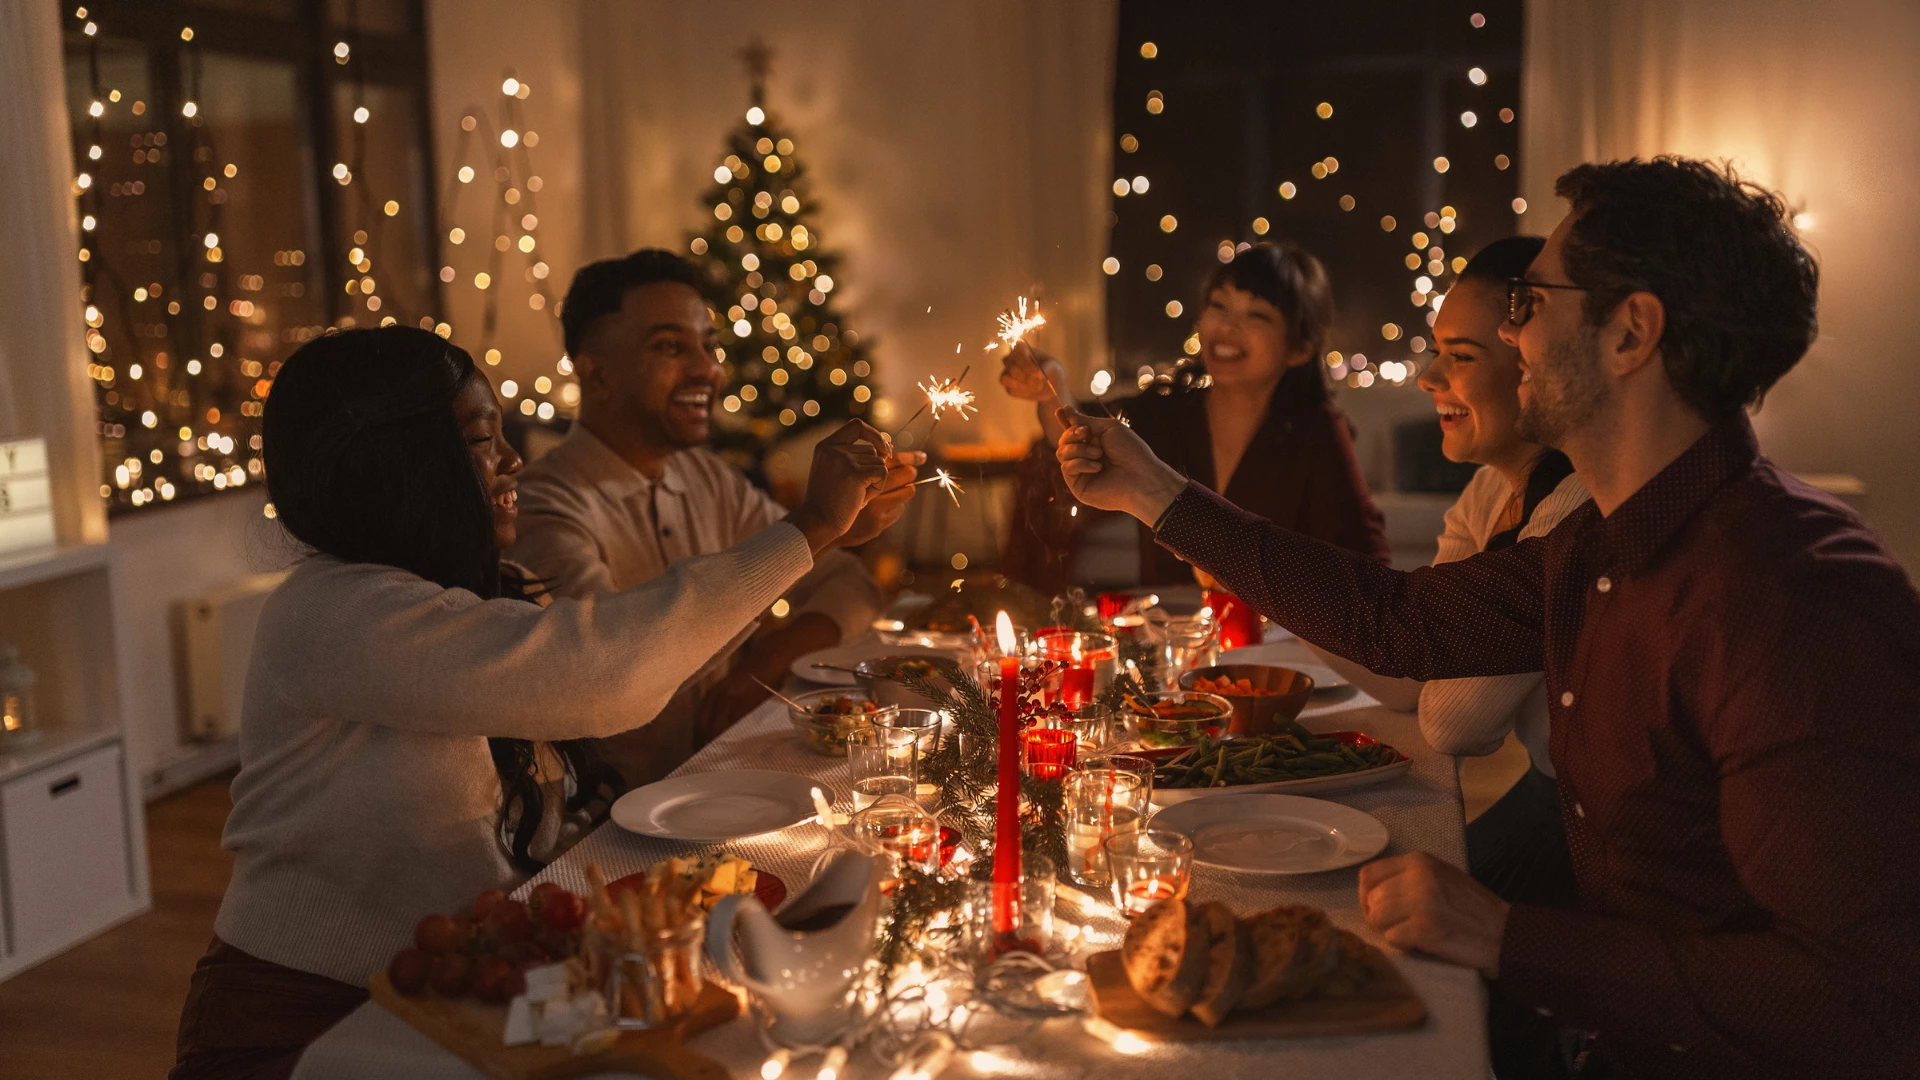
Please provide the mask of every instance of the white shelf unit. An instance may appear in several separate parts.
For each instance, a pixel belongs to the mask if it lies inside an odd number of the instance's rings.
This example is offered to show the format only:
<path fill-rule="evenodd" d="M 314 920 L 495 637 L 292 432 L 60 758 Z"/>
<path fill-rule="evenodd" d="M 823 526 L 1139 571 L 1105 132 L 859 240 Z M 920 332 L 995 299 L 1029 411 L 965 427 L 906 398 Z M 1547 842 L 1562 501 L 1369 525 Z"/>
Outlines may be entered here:
<path fill-rule="evenodd" d="M 105 545 L 66 545 L 0 556 L 0 641 L 17 645 L 25 662 L 39 675 L 35 691 L 38 740 L 0 751 L 0 979 L 5 979 L 151 907 L 143 807 L 125 749 L 122 661 L 129 651 L 118 612 L 119 583 L 112 554 Z"/>

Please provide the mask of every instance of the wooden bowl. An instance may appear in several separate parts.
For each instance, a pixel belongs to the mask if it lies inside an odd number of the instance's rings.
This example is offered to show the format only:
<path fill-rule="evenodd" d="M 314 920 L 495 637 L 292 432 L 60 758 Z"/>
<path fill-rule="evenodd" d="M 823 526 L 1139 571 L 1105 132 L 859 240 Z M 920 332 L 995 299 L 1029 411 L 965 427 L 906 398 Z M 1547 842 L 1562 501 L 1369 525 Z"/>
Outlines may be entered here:
<path fill-rule="evenodd" d="M 1209 691 L 1223 697 L 1233 705 L 1233 718 L 1230 733 L 1234 735 L 1258 735 L 1272 733 L 1296 719 L 1306 706 L 1314 687 L 1312 678 L 1297 670 L 1280 666 L 1252 664 L 1228 664 L 1194 669 L 1181 675 L 1177 683 L 1184 689 L 1192 689 L 1199 679 L 1247 680 L 1253 688 L 1270 692 L 1252 695 L 1232 694 Z"/>

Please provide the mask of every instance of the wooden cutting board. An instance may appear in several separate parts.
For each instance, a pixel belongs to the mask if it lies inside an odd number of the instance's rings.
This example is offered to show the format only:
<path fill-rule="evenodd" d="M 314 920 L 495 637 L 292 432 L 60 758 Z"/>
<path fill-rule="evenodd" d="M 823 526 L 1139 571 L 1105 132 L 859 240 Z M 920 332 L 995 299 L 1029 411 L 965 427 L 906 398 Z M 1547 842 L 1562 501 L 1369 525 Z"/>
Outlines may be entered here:
<path fill-rule="evenodd" d="M 408 998 L 394 989 L 383 971 L 370 981 L 371 998 L 449 1051 L 491 1076 L 503 1080 L 558 1080 L 606 1071 L 632 1071 L 657 1080 L 730 1080 L 725 1068 L 684 1048 L 685 1040 L 733 1019 L 740 1011 L 737 997 L 711 983 L 705 983 L 692 1011 L 671 1028 L 623 1032 L 615 1046 L 604 1053 L 580 1057 L 564 1046 L 521 1045 L 509 1048 L 502 1043 L 507 1007 L 484 1005 L 471 999 L 449 1000 L 430 993 Z"/>
<path fill-rule="evenodd" d="M 1232 1013 L 1218 1028 L 1210 1028 L 1189 1014 L 1175 1020 L 1147 1005 L 1136 993 L 1127 978 L 1119 950 L 1091 955 L 1087 964 L 1092 1009 L 1097 1016 L 1149 1042 L 1196 1042 L 1354 1035 L 1401 1031 L 1421 1027 L 1427 1014 L 1422 1002 L 1393 965 L 1354 996 L 1279 1003 L 1262 1010 Z"/>

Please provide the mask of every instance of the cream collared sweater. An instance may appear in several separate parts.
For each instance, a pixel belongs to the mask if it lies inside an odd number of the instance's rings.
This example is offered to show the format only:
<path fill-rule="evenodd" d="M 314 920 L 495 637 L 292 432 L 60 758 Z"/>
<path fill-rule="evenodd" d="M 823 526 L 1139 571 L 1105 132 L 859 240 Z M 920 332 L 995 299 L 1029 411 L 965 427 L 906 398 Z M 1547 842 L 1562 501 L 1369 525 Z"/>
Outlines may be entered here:
<path fill-rule="evenodd" d="M 501 735 L 545 741 L 613 735 L 648 722 L 686 679 L 813 566 L 807 542 L 793 526 L 777 522 L 721 553 L 680 561 L 661 577 L 628 591 L 540 605 L 449 590 L 398 569 L 316 556 L 304 561 L 269 598 L 260 615 L 243 704 L 238 774 L 223 842 L 237 859 L 216 923 L 219 938 L 259 958 L 361 986 L 410 940 L 414 923 L 426 913 L 463 911 L 480 890 L 512 887 L 520 881 L 496 838 L 500 791 L 486 738 Z"/>

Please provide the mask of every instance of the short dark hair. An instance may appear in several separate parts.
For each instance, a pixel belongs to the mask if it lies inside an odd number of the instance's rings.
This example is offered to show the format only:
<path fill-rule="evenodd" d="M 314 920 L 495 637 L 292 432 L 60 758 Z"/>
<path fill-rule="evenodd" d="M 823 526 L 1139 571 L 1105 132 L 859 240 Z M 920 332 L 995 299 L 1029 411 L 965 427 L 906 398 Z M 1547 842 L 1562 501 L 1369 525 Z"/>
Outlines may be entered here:
<path fill-rule="evenodd" d="M 1263 242 L 1244 249 L 1211 276 L 1202 297 L 1225 285 L 1251 293 L 1273 305 L 1286 321 L 1291 344 L 1306 344 L 1315 360 L 1321 355 L 1335 316 L 1330 278 L 1323 264 L 1305 249 L 1289 241 L 1277 243 Z"/>
<path fill-rule="evenodd" d="M 1574 217 L 1566 242 L 1563 265 L 1571 283 L 1588 289 L 1584 312 L 1590 324 L 1601 324 L 1631 292 L 1648 291 L 1660 300 L 1666 312 L 1661 343 L 1665 372 L 1679 398 L 1709 420 L 1723 419 L 1759 402 L 1769 388 L 1801 359 L 1817 333 L 1818 267 L 1790 226 L 1787 208 L 1779 196 L 1738 176 L 1729 165 L 1671 156 L 1579 165 L 1558 178 L 1555 192 L 1569 200 Z"/>
<path fill-rule="evenodd" d="M 632 289 L 660 282 L 675 282 L 687 285 L 704 295 L 706 284 L 698 268 L 676 253 L 661 249 L 641 249 L 623 257 L 595 262 L 580 269 L 573 278 L 562 305 L 560 314 L 565 349 L 570 356 L 580 355 L 595 321 L 618 313 L 628 292 Z"/>
<path fill-rule="evenodd" d="M 1529 235 L 1517 235 L 1496 240 L 1482 247 L 1458 274 L 1456 283 L 1475 281 L 1497 284 L 1503 287 L 1513 279 L 1523 277 L 1546 243 L 1545 238 Z"/>

